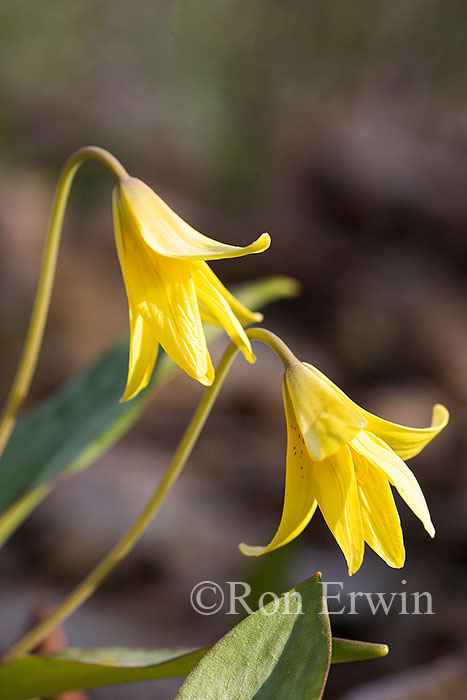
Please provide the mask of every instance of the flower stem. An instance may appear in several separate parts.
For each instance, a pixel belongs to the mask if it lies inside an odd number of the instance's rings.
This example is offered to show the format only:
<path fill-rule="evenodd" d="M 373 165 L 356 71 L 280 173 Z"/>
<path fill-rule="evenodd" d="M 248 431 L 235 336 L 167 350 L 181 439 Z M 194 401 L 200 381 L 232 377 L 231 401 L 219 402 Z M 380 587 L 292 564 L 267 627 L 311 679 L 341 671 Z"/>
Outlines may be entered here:
<path fill-rule="evenodd" d="M 26 634 L 5 656 L 4 661 L 22 656 L 35 649 L 50 633 L 54 629 L 65 620 L 94 593 L 100 584 L 123 558 L 128 554 L 142 536 L 171 490 L 182 471 L 189 457 L 199 435 L 204 426 L 238 349 L 232 342 L 226 350 L 218 366 L 213 384 L 207 388 L 190 423 L 187 428 L 164 476 L 138 518 L 112 549 L 72 592 L 69 596 L 49 617 Z M 273 333 L 263 328 L 250 328 L 246 332 L 250 339 L 264 342 L 274 350 L 286 367 L 298 361 L 291 351 L 280 338 Z"/>
<path fill-rule="evenodd" d="M 42 267 L 35 300 L 21 357 L 16 373 L 0 422 L 0 455 L 4 450 L 15 424 L 17 415 L 28 393 L 37 362 L 46 324 L 55 275 L 58 252 L 64 216 L 70 190 L 75 174 L 85 160 L 94 159 L 106 165 L 117 179 L 122 179 L 128 176 L 124 168 L 115 157 L 103 149 L 90 146 L 78 150 L 67 160 L 60 175 L 51 212 L 48 234 L 43 257 Z"/>
<path fill-rule="evenodd" d="M 274 333 L 264 328 L 255 327 L 247 330 L 246 331 L 247 336 L 252 340 L 258 340 L 265 343 L 274 350 L 281 360 L 286 368 L 291 365 L 299 362 L 299 361 L 286 344 Z"/>
<path fill-rule="evenodd" d="M 231 343 L 225 352 L 218 366 L 213 384 L 207 388 L 162 480 L 137 519 L 121 539 L 101 561 L 72 592 L 68 598 L 53 612 L 51 616 L 28 633 L 9 651 L 5 658 L 7 660 L 24 655 L 36 648 L 49 633 L 67 618 L 92 595 L 102 581 L 131 550 L 149 525 L 181 473 L 189 457 L 199 435 L 204 426 L 237 351 L 237 347 Z"/>

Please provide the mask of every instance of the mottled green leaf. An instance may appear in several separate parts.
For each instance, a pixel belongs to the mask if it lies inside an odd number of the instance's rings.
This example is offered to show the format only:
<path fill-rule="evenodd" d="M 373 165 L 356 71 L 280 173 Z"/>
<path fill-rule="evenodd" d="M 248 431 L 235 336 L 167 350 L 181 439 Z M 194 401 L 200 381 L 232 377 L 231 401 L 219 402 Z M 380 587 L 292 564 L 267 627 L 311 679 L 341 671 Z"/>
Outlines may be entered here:
<path fill-rule="evenodd" d="M 106 648 L 88 651 L 77 649 L 68 649 L 64 653 L 48 657 L 28 656 L 12 660 L 0 665 L 0 697 L 6 700 L 25 700 L 38 697 L 51 697 L 68 690 L 85 688 L 186 675 L 203 656 L 207 650 L 149 650 L 118 648 Z"/>
<path fill-rule="evenodd" d="M 242 621 L 213 647 L 196 650 L 155 650 L 113 647 L 88 650 L 69 648 L 57 654 L 42 656 L 27 656 L 0 664 L 0 698 L 11 700 L 27 700 L 33 697 L 48 697 L 70 690 L 186 675 L 192 671 L 176 696 L 176 700 L 238 700 L 288 700 L 293 697 L 302 700 L 316 700 L 322 697 L 330 663 L 338 663 L 370 659 L 384 656 L 389 652 L 386 645 L 369 643 L 330 637 L 329 621 L 321 588 L 320 577 L 316 575 Z"/>
<path fill-rule="evenodd" d="M 322 695 L 326 681 L 331 657 L 331 642 L 329 620 L 319 574 L 279 597 L 242 621 L 209 650 L 189 675 L 178 692 L 175 700 L 269 700 L 318 700 Z M 301 605 L 298 604 L 297 592 L 301 598 Z"/>

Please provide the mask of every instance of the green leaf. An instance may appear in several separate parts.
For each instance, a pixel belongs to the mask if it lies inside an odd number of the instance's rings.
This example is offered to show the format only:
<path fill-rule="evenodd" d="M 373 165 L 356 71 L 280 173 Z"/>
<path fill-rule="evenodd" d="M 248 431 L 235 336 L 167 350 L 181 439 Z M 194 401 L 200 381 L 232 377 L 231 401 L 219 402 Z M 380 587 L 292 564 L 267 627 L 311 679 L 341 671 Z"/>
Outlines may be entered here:
<path fill-rule="evenodd" d="M 0 665 L 0 697 L 10 700 L 26 700 L 37 697 L 50 697 L 69 690 L 172 677 L 186 675 L 201 658 L 206 653 L 206 649 L 196 650 L 149 650 L 118 648 L 106 648 L 90 651 L 68 648 L 66 652 L 49 657 L 28 656 L 12 660 Z"/>
<path fill-rule="evenodd" d="M 176 696 L 176 700 L 253 700 L 317 700 L 322 697 L 331 658 L 331 642 L 329 620 L 324 599 L 319 573 L 279 598 L 272 601 L 240 623 L 208 651 L 186 679 Z M 297 604 L 297 592 L 301 597 L 301 606 Z"/>
<path fill-rule="evenodd" d="M 179 370 L 164 353 L 160 351 L 150 386 L 130 402 L 120 403 L 127 375 L 128 343 L 126 339 L 73 380 L 19 421 L 0 460 L 0 531 L 1 545 L 49 490 L 43 488 L 59 477 L 87 467 L 113 445 L 135 422 L 148 402 L 162 385 Z M 241 286 L 235 293 L 239 299 L 252 309 L 258 309 L 276 300 L 294 297 L 298 291 L 298 284 L 290 278 L 276 277 Z M 208 340 L 213 341 L 222 335 L 223 330 L 211 327 L 207 329 Z"/>
<path fill-rule="evenodd" d="M 387 645 L 383 644 L 364 642 L 333 637 L 332 640 L 332 653 L 331 664 L 359 661 L 373 659 L 383 657 L 388 654 L 389 650 Z"/>
<path fill-rule="evenodd" d="M 286 700 L 293 698 L 316 700 L 322 697 L 330 663 L 338 663 L 376 658 L 388 654 L 388 646 L 330 637 L 329 621 L 319 573 L 241 622 L 213 647 L 196 650 L 154 650 L 114 647 L 89 650 L 70 648 L 56 654 L 44 656 L 27 656 L 0 664 L 0 697 L 10 700 L 27 700 L 32 697 L 47 697 L 71 690 L 179 676 L 192 672 L 178 692 L 175 700 L 238 700 Z"/>

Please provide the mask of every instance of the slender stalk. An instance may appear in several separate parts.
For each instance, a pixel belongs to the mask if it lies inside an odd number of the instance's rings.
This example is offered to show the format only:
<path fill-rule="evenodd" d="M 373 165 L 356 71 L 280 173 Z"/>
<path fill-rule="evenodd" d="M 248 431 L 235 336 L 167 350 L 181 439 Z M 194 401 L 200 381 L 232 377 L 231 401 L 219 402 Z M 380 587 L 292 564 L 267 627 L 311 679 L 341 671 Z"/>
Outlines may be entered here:
<path fill-rule="evenodd" d="M 281 360 L 286 368 L 290 365 L 300 362 L 299 361 L 286 344 L 275 334 L 267 329 L 255 327 L 247 330 L 246 333 L 251 340 L 258 340 L 270 346 L 274 350 Z"/>
<path fill-rule="evenodd" d="M 44 621 L 30 631 L 6 654 L 4 661 L 22 656 L 33 650 L 48 636 L 50 632 L 65 620 L 94 593 L 100 584 L 132 549 L 146 530 L 179 477 L 205 424 L 238 349 L 232 342 L 226 350 L 218 366 L 213 384 L 207 388 L 188 426 L 165 474 L 151 497 L 134 523 L 110 551 L 71 593 L 67 599 Z M 280 338 L 270 331 L 260 328 L 250 328 L 246 332 L 250 339 L 264 342 L 274 350 L 286 367 L 299 361 Z"/>
<path fill-rule="evenodd" d="M 137 519 L 121 539 L 80 584 L 74 589 L 70 595 L 47 619 L 25 635 L 6 655 L 5 660 L 15 658 L 26 654 L 37 647 L 51 631 L 66 619 L 93 594 L 99 585 L 121 560 L 129 553 L 151 522 L 184 468 L 199 435 L 206 422 L 212 407 L 217 397 L 237 350 L 236 346 L 231 343 L 225 352 L 218 366 L 213 384 L 207 388 L 162 480 Z"/>
<path fill-rule="evenodd" d="M 76 151 L 65 164 L 58 182 L 52 207 L 46 243 L 44 251 L 41 271 L 34 304 L 22 353 L 9 395 L 0 420 L 0 455 L 4 450 L 15 424 L 18 412 L 28 393 L 37 362 L 46 324 L 55 275 L 58 252 L 64 216 L 70 190 L 76 172 L 86 160 L 93 159 L 102 163 L 110 169 L 116 179 L 123 179 L 129 175 L 115 157 L 103 149 L 90 146 Z"/>

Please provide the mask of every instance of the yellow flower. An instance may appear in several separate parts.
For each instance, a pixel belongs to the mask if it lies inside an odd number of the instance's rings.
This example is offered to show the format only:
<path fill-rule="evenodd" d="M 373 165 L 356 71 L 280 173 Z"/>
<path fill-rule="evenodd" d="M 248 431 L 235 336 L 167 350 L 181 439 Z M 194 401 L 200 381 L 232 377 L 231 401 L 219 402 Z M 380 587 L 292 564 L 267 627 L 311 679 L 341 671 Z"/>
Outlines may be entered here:
<path fill-rule="evenodd" d="M 113 194 L 113 215 L 116 243 L 128 299 L 130 322 L 130 353 L 127 385 L 122 400 L 129 400 L 138 394 L 149 382 L 160 344 L 171 358 L 192 377 L 209 386 L 215 377 L 201 321 L 222 326 L 250 362 L 254 362 L 251 344 L 243 329 L 244 324 L 262 320 L 262 316 L 247 309 L 228 291 L 204 261 L 241 256 L 264 251 L 270 244 L 270 237 L 266 232 L 250 245 L 244 248 L 220 243 L 197 232 L 168 207 L 151 188 L 136 178 L 128 177 L 116 185 Z"/>
<path fill-rule="evenodd" d="M 415 476 L 403 461 L 416 455 L 446 426 L 449 416 L 447 409 L 439 404 L 434 406 L 431 426 L 423 429 L 404 427 L 379 418 L 359 407 L 315 367 L 298 361 L 289 366 L 284 375 L 283 390 L 288 436 L 286 482 L 282 519 L 273 540 L 266 547 L 255 547 L 241 544 L 240 549 L 245 555 L 258 556 L 288 543 L 302 532 L 319 506 L 327 524 L 345 555 L 351 576 L 362 564 L 365 542 L 392 567 L 400 568 L 404 565 L 405 553 L 400 522 L 390 485 L 394 486 L 431 536 L 435 534 L 425 499 Z"/>

